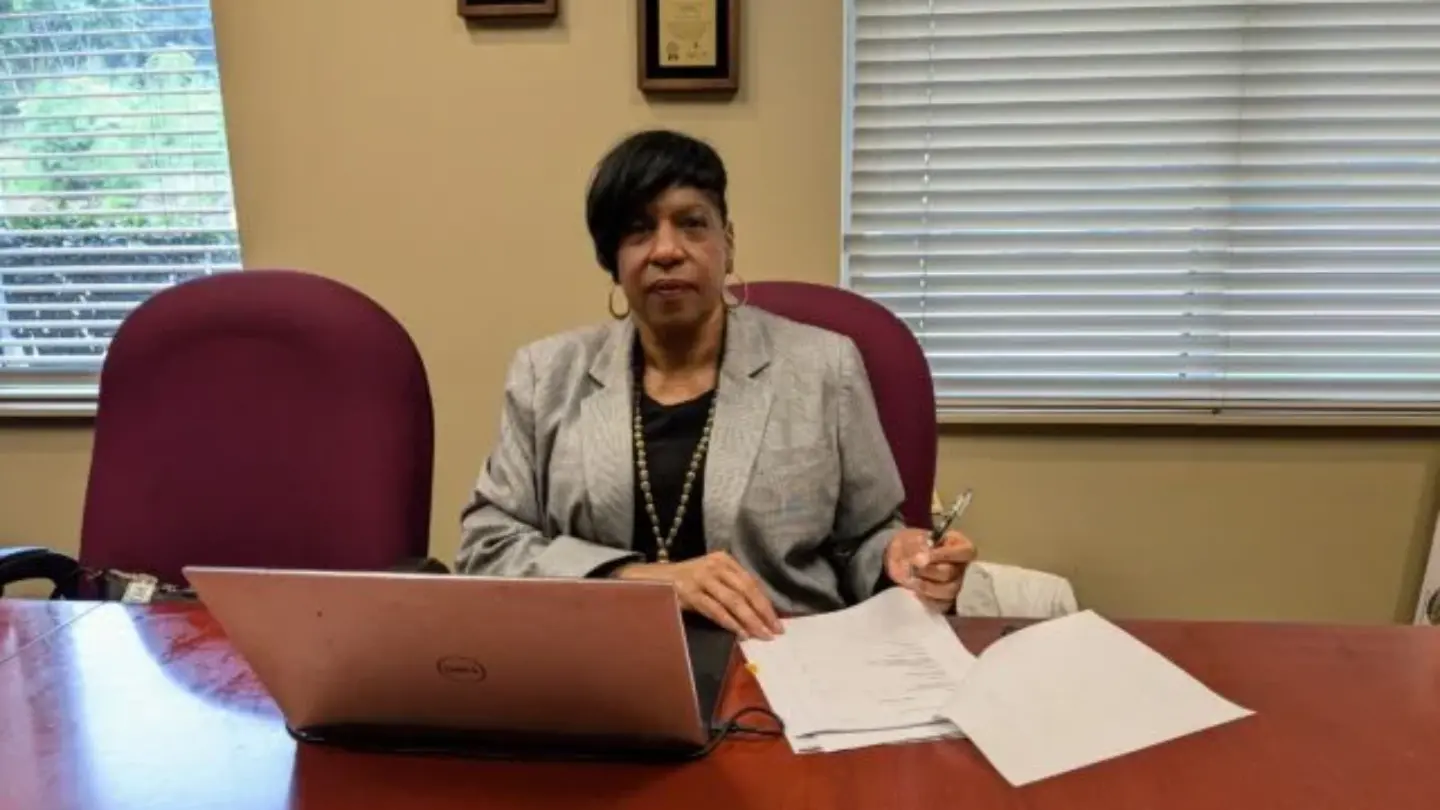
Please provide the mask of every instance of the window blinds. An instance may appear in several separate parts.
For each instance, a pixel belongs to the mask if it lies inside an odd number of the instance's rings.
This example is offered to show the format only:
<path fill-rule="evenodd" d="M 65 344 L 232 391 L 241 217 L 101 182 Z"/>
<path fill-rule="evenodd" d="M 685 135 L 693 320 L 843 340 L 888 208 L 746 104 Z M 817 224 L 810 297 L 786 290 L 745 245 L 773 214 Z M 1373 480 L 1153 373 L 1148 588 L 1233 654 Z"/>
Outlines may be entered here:
<path fill-rule="evenodd" d="M 887 305 L 914 329 L 929 356 L 942 409 L 1013 410 L 1244 409 L 1390 411 L 1440 411 L 1440 0 L 1298 2 L 1290 0 L 850 0 L 847 204 L 844 227 L 845 279 L 853 289 Z"/>
<path fill-rule="evenodd" d="M 50 397 L 61 380 L 92 382 L 117 325 L 138 303 L 158 291 L 190 277 L 240 268 L 209 5 L 201 0 L 14 0 L 0 3 L 0 398 Z"/>

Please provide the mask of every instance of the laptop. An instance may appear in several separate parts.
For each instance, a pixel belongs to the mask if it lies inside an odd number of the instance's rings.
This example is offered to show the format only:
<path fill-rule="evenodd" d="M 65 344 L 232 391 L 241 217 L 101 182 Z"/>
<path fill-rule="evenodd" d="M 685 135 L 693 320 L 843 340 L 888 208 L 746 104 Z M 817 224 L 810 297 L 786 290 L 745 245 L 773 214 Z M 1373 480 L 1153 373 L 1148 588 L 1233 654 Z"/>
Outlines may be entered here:
<path fill-rule="evenodd" d="M 542 759 L 677 760 L 704 754 L 718 732 L 715 715 L 735 646 L 731 633 L 682 611 L 669 583 L 564 579 L 510 579 L 412 574 L 197 567 L 184 568 L 185 576 L 278 705 L 291 734 L 299 740 L 376 751 Z"/>

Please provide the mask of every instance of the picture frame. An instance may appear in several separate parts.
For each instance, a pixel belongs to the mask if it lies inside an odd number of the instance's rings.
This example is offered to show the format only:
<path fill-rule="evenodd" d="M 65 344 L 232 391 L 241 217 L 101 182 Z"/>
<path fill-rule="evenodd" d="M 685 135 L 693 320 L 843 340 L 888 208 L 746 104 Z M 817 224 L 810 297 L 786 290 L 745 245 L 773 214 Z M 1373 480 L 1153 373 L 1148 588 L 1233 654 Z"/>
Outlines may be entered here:
<path fill-rule="evenodd" d="M 458 0 L 458 15 L 468 19 L 488 20 L 511 19 L 535 19 L 555 17 L 558 13 L 559 0 Z"/>
<path fill-rule="evenodd" d="M 637 61 L 638 87 L 645 92 L 680 93 L 732 93 L 739 90 L 741 0 L 637 0 Z"/>

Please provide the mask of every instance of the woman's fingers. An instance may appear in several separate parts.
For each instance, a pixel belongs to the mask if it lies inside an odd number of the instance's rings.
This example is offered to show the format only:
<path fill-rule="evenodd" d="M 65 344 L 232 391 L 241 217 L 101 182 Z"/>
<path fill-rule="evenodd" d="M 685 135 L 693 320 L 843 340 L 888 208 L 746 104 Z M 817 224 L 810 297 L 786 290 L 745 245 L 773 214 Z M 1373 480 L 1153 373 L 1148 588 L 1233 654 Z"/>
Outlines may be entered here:
<path fill-rule="evenodd" d="M 944 614 L 949 612 L 954 604 L 953 598 L 946 600 L 937 600 L 921 596 L 920 600 L 927 608 L 937 613 Z"/>
<path fill-rule="evenodd" d="M 950 563 L 941 562 L 929 564 L 916 570 L 916 578 L 933 583 L 948 583 L 960 578 L 963 572 L 963 567 Z"/>
<path fill-rule="evenodd" d="M 965 567 L 976 558 L 976 549 L 969 540 L 957 532 L 950 532 L 936 545 L 931 547 L 927 540 L 921 549 L 913 555 L 911 562 L 912 579 L 934 584 L 951 585 L 958 591 L 958 583 L 963 577 Z"/>
<path fill-rule="evenodd" d="M 901 584 L 906 583 L 914 577 L 917 563 L 928 550 L 927 536 L 923 531 L 911 529 L 898 534 L 892 541 L 886 552 L 886 572 L 892 581 Z"/>
<path fill-rule="evenodd" d="M 960 590 L 960 581 L 956 580 L 948 583 L 937 583 L 918 577 L 905 584 L 905 588 L 910 591 L 927 607 L 939 613 L 949 612 L 955 604 Z"/>
<path fill-rule="evenodd" d="M 760 587 L 760 580 L 744 568 L 737 559 L 727 553 L 724 557 L 724 564 L 729 570 L 726 581 L 743 593 L 746 599 L 774 633 L 782 633 L 786 630 L 780 624 L 780 617 L 775 612 L 775 605 L 765 593 L 765 588 Z"/>
<path fill-rule="evenodd" d="M 907 587 L 921 597 L 930 600 L 940 602 L 953 602 L 959 591 L 959 581 L 941 582 L 935 582 L 922 578 L 918 578 L 911 583 Z"/>
<path fill-rule="evenodd" d="M 976 557 L 976 552 L 973 546 L 938 546 L 929 550 L 927 555 L 927 564 L 945 563 L 962 564 L 973 561 Z"/>
<path fill-rule="evenodd" d="M 772 602 L 764 592 L 756 578 L 735 560 L 727 555 L 719 574 L 724 583 L 742 595 L 751 608 L 759 617 L 771 633 L 782 633 L 783 629 Z"/>
<path fill-rule="evenodd" d="M 960 590 L 965 567 L 975 556 L 974 546 L 964 536 L 954 532 L 949 533 L 937 544 L 931 547 L 929 535 L 922 530 L 897 536 L 887 557 L 891 578 L 912 591 L 928 607 L 939 612 L 948 611 L 954 604 Z"/>
<path fill-rule="evenodd" d="M 703 591 L 698 591 L 689 598 L 689 605 L 691 609 L 702 614 L 720 626 L 739 637 L 744 638 L 746 634 L 739 620 L 735 618 L 723 604 Z"/>
<path fill-rule="evenodd" d="M 688 609 L 701 613 L 742 638 L 768 639 L 783 631 L 773 605 L 756 579 L 726 552 L 712 552 L 704 557 L 667 567 L 675 575 L 674 579 L 683 604 Z"/>
<path fill-rule="evenodd" d="M 709 597 L 723 606 L 727 613 L 735 619 L 742 632 L 742 637 L 749 638 L 769 639 L 773 637 L 773 633 L 757 611 L 752 607 L 743 593 L 732 586 L 718 575 L 703 583 L 704 592 Z"/>

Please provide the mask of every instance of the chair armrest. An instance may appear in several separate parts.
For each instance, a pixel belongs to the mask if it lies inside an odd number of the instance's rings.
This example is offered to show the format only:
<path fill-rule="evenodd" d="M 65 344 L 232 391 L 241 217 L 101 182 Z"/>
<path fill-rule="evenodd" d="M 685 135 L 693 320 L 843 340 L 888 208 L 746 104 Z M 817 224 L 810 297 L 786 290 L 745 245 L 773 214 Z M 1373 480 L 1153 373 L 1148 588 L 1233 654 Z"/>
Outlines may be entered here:
<path fill-rule="evenodd" d="M 50 581 L 54 586 L 51 598 L 77 599 L 82 578 L 82 569 L 77 561 L 61 553 L 38 547 L 0 547 L 0 595 L 7 586 L 21 581 L 38 579 Z"/>
<path fill-rule="evenodd" d="M 449 574 L 449 569 L 445 564 L 433 558 L 427 557 L 423 558 L 406 558 L 397 563 L 389 569 L 391 572 L 398 573 Z"/>

